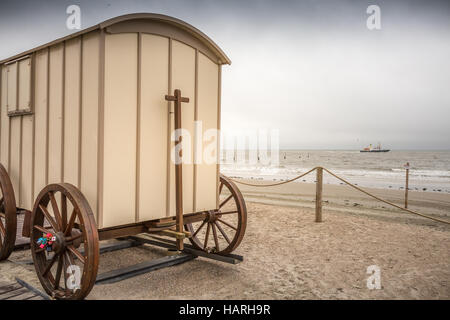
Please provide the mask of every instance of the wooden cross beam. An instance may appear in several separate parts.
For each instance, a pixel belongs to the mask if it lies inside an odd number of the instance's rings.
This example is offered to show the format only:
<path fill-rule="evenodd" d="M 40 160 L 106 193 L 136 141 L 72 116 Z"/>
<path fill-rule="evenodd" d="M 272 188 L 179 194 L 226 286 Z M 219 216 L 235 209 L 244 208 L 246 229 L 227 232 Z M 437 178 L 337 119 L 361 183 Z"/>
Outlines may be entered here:
<path fill-rule="evenodd" d="M 176 197 L 176 232 L 184 232 L 183 213 L 183 206 L 182 183 L 182 150 L 181 145 L 182 138 L 180 134 L 180 129 L 182 128 L 181 119 L 181 102 L 189 103 L 189 98 L 181 96 L 181 90 L 176 89 L 173 96 L 167 94 L 165 97 L 166 100 L 175 102 L 174 109 L 175 126 L 174 127 L 176 133 L 175 140 L 175 150 L 180 150 L 179 158 L 176 157 L 177 162 L 175 164 L 175 175 Z M 183 239 L 177 238 L 177 250 L 184 250 Z"/>

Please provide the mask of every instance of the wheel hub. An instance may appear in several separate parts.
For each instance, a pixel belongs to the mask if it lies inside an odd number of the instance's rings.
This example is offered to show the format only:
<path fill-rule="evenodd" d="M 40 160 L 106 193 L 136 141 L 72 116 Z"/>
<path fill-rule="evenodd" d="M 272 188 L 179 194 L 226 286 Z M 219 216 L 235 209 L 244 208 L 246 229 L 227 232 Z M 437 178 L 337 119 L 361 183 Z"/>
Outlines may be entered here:
<path fill-rule="evenodd" d="M 206 213 L 206 217 L 205 221 L 210 223 L 214 222 L 218 219 L 220 218 L 220 212 L 215 210 L 211 210 Z"/>
<path fill-rule="evenodd" d="M 66 247 L 66 242 L 64 234 L 62 232 L 58 232 L 55 236 L 56 240 L 52 245 L 52 251 L 53 251 L 57 254 L 63 252 Z"/>

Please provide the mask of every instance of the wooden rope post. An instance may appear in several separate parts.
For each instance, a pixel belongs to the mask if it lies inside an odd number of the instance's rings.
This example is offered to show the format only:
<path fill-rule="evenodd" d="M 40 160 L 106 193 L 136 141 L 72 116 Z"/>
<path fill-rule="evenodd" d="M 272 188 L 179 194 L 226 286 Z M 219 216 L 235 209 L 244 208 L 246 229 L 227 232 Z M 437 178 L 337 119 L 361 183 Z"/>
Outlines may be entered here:
<path fill-rule="evenodd" d="M 316 178 L 316 197 L 315 218 L 315 222 L 322 222 L 322 197 L 323 177 L 323 168 L 321 167 L 317 167 Z"/>
<path fill-rule="evenodd" d="M 408 206 L 408 198 L 409 180 L 409 170 L 410 166 L 408 161 L 404 166 L 406 170 L 406 175 L 405 192 L 405 208 L 409 207 Z"/>

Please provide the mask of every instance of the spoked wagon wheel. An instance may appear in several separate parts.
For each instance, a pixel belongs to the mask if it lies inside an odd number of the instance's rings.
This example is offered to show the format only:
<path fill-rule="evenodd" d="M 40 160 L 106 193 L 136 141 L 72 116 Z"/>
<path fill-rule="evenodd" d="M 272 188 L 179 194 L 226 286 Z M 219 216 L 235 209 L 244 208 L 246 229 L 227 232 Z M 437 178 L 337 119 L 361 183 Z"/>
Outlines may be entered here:
<path fill-rule="evenodd" d="M 85 197 L 76 187 L 70 184 L 62 183 L 49 185 L 42 190 L 35 201 L 31 221 L 31 249 L 36 271 L 42 286 L 49 295 L 57 299 L 83 299 L 88 295 L 96 280 L 99 258 L 99 246 L 98 233 L 93 213 Z"/>
<path fill-rule="evenodd" d="M 186 229 L 193 235 L 190 239 L 191 243 L 197 248 L 203 250 L 220 254 L 228 254 L 238 247 L 245 233 L 247 218 L 247 211 L 244 199 L 241 193 L 235 184 L 226 177 L 221 175 L 219 189 L 220 194 L 219 209 L 214 211 L 209 211 L 203 221 L 187 224 Z"/>
<path fill-rule="evenodd" d="M 16 205 L 14 191 L 6 169 L 0 164 L 0 261 L 7 259 L 10 255 L 14 248 L 16 238 L 17 222 Z"/>

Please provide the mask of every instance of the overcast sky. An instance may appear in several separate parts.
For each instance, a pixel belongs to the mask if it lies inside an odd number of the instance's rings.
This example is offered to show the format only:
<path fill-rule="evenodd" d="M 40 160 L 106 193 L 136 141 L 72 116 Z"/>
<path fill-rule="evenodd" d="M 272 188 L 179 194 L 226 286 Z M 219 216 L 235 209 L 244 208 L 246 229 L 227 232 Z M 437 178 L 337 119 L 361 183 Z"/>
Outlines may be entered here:
<path fill-rule="evenodd" d="M 209 0 L 133 1 L 40 1 L 0 0 L 0 60 L 71 33 L 66 27 L 66 7 L 74 3 L 81 7 L 82 29 L 118 15 L 135 12 L 151 12 L 165 14 L 179 18 L 195 26 L 211 37 L 231 58 L 232 65 L 223 67 L 222 125 L 225 130 L 254 129 L 279 129 L 281 148 L 336 149 L 358 149 L 370 143 L 382 142 L 383 146 L 395 149 L 450 149 L 450 1 L 347 1 L 341 0 L 317 1 L 270 1 L 266 0 L 228 1 Z M 381 8 L 381 30 L 368 30 L 366 8 L 373 3 Z"/>

